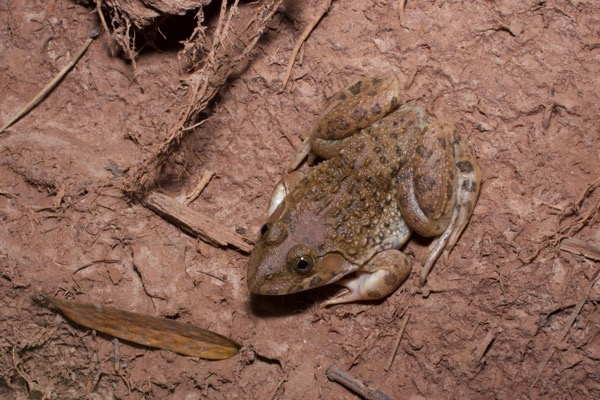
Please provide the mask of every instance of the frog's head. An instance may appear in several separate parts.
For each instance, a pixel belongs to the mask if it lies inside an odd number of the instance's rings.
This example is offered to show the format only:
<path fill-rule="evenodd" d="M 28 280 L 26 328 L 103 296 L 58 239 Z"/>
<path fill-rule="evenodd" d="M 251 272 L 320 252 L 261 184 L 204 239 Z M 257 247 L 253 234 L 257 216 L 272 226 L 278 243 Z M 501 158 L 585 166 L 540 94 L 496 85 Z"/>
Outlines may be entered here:
<path fill-rule="evenodd" d="M 321 219 L 309 211 L 305 211 L 300 215 L 284 215 L 285 204 L 281 204 L 261 228 L 259 237 L 249 258 L 247 276 L 247 283 L 251 293 L 265 295 L 280 295 L 298 292 L 333 283 L 354 270 L 353 264 L 349 262 L 338 252 L 324 251 L 325 231 L 325 225 Z"/>

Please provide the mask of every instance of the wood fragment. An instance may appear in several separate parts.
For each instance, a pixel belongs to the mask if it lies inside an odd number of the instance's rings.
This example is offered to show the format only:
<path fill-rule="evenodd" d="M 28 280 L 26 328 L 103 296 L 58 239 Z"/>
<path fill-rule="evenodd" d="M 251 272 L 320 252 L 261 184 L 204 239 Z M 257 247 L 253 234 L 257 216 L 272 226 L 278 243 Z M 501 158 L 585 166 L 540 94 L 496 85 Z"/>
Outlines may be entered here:
<path fill-rule="evenodd" d="M 185 200 L 184 205 L 188 206 L 199 196 L 210 180 L 215 173 L 212 171 L 205 171 L 199 181 L 194 190 L 187 195 Z"/>
<path fill-rule="evenodd" d="M 554 343 L 549 346 L 545 355 L 539 365 L 535 375 L 529 386 L 529 391 L 534 387 L 545 368 L 554 354 L 558 345 L 562 342 L 567 335 L 588 298 L 593 287 L 600 276 L 600 269 L 595 272 L 595 274 L 584 290 L 580 298 L 571 315 L 566 322 L 564 328 L 559 334 Z"/>
<path fill-rule="evenodd" d="M 307 26 L 304 30 L 301 35 L 297 40 L 289 60 L 287 69 L 283 79 L 282 87 L 280 93 L 282 93 L 285 89 L 288 81 L 291 75 L 292 69 L 297 56 L 300 49 L 308 37 L 326 13 L 328 12 L 332 2 L 332 0 L 324 0 L 321 8 L 319 12 Z"/>
<path fill-rule="evenodd" d="M 112 341 L 113 345 L 113 358 L 114 370 L 117 374 L 118 373 L 120 372 L 119 353 L 120 342 L 118 338 L 114 338 Z"/>
<path fill-rule="evenodd" d="M 101 33 L 97 31 L 93 31 L 78 52 L 68 64 L 22 109 L 0 128 L 0 134 L 2 133 L 35 107 L 53 90 L 68 72 L 72 69 L 87 50 L 91 44 Z"/>
<path fill-rule="evenodd" d="M 410 317 L 410 313 L 406 313 L 406 315 L 404 316 L 402 325 L 397 337 L 394 347 L 387 363 L 383 370 L 387 373 L 391 367 L 398 350 L 400 343 L 407 325 Z"/>
<path fill-rule="evenodd" d="M 332 365 L 327 369 L 326 374 L 329 380 L 336 382 L 357 394 L 362 398 L 368 400 L 391 400 L 391 398 L 383 392 L 377 389 L 371 389 L 363 383 L 337 367 Z"/>
<path fill-rule="evenodd" d="M 584 257 L 598 261 L 600 261 L 600 246 L 592 243 L 586 242 L 582 240 L 574 238 L 566 238 L 561 241 L 559 248 L 563 250 L 576 254 L 584 256 Z"/>
<path fill-rule="evenodd" d="M 181 204 L 171 197 L 158 193 L 151 193 L 142 200 L 143 205 L 175 225 L 187 232 L 213 245 L 226 247 L 230 245 L 237 248 L 242 251 L 248 253 L 252 250 L 252 245 L 246 241 L 244 237 L 236 233 L 233 229 L 223 226 L 223 224 L 212 219 L 206 215 L 195 211 L 186 206 Z"/>
<path fill-rule="evenodd" d="M 151 347 L 170 350 L 180 354 L 214 360 L 226 359 L 236 355 L 241 346 L 229 338 L 195 326 L 165 318 L 136 313 L 90 303 L 60 299 L 42 293 L 41 296 L 57 308 L 67 317 L 78 324 L 110 335 L 131 342 Z"/>

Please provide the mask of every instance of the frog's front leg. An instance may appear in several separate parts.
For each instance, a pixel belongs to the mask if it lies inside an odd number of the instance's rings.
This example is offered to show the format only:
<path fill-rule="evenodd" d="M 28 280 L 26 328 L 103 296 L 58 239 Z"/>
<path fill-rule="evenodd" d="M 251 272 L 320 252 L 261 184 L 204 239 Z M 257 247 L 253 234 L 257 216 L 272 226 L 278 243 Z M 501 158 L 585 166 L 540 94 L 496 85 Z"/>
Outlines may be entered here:
<path fill-rule="evenodd" d="M 350 277 L 339 280 L 336 284 L 344 286 L 348 290 L 337 296 L 324 302 L 321 306 L 327 306 L 344 303 L 365 300 L 374 300 L 384 298 L 396 290 L 406 279 L 410 273 L 412 266 L 412 260 L 406 255 L 398 250 L 386 250 L 377 254 L 362 268 Z"/>
<path fill-rule="evenodd" d="M 396 108 L 399 103 L 400 85 L 395 77 L 389 78 L 366 78 L 355 81 L 340 92 L 332 97 L 325 108 L 311 131 L 309 138 L 305 140 L 295 159 L 287 169 L 294 170 L 312 150 L 317 155 L 323 158 L 328 159 L 338 154 L 340 150 L 344 145 L 344 140 L 379 120 Z"/>

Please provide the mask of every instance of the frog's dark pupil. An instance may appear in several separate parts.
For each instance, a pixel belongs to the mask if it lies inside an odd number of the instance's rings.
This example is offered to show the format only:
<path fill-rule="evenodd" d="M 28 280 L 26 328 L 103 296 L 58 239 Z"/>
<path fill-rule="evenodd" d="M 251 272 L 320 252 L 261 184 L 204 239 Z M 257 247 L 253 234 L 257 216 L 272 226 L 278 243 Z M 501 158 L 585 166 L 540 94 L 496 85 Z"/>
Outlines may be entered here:
<path fill-rule="evenodd" d="M 269 228 L 267 224 L 266 224 L 262 226 L 260 230 L 261 234 L 262 235 L 264 236 L 267 232 L 268 234 Z"/>
<path fill-rule="evenodd" d="M 302 258 L 301 257 L 298 261 L 297 266 L 298 269 L 302 271 L 303 271 L 309 268 L 309 263 L 306 259 Z"/>

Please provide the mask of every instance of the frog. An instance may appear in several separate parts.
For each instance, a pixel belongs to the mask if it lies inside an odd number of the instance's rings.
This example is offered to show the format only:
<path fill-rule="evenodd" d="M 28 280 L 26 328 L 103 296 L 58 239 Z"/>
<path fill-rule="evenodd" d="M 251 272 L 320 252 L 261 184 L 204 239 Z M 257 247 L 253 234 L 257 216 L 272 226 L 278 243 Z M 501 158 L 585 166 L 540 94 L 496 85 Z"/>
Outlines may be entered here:
<path fill-rule="evenodd" d="M 373 77 L 358 79 L 332 97 L 315 123 L 291 167 L 291 172 L 280 180 L 275 187 L 268 207 L 266 223 L 260 228 L 259 236 L 249 257 L 247 271 L 247 285 L 253 295 L 285 295 L 335 283 L 345 288 L 342 292 L 324 302 L 322 307 L 352 302 L 383 299 L 397 290 L 408 277 L 412 269 L 412 258 L 400 250 L 413 234 L 434 238 L 428 248 L 420 279 L 421 285 L 425 284 L 429 272 L 440 257 L 446 265 L 449 255 L 469 221 L 478 198 L 481 184 L 481 172 L 473 154 L 453 124 L 435 119 L 418 106 L 400 103 L 400 85 L 397 77 Z M 305 172 L 296 169 L 308 153 L 323 160 Z"/>

